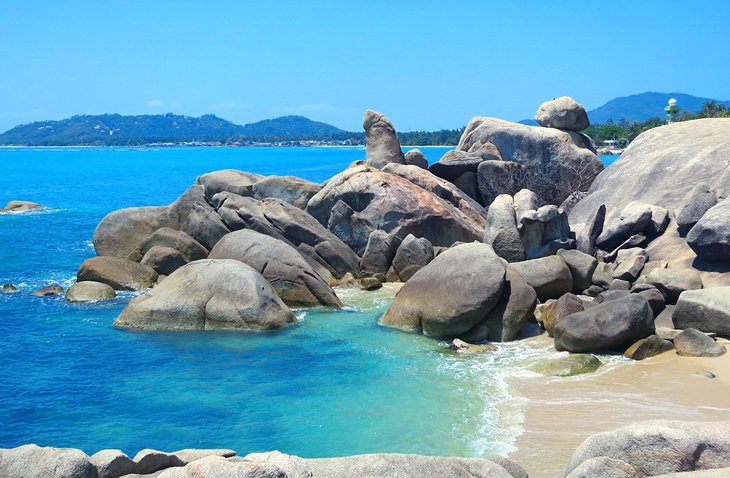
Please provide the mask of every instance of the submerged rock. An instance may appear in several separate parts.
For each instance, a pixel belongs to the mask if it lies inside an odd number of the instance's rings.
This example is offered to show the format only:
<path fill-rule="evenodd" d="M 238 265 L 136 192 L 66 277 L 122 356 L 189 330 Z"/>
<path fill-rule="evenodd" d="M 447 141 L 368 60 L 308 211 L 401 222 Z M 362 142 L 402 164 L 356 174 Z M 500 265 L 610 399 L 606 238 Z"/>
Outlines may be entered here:
<path fill-rule="evenodd" d="M 59 284 L 53 284 L 42 288 L 32 293 L 31 295 L 39 297 L 48 297 L 52 296 L 63 295 L 65 291 Z"/>
<path fill-rule="evenodd" d="M 44 206 L 33 202 L 28 201 L 14 200 L 10 200 L 4 208 L 0 208 L 0 214 L 11 213 L 15 213 L 31 211 L 37 210 L 44 209 Z"/>
<path fill-rule="evenodd" d="M 276 294 L 264 277 L 248 265 L 233 259 L 206 259 L 192 262 L 178 269 L 152 290 L 131 300 L 114 323 L 117 327 L 150 330 L 198 330 L 237 329 L 253 331 L 268 331 L 294 323 L 297 319 Z"/>
<path fill-rule="evenodd" d="M 2 292 L 5 293 L 12 293 L 17 292 L 18 289 L 13 284 L 7 283 L 2 285 Z"/>
<path fill-rule="evenodd" d="M 582 374 L 592 373 L 598 370 L 601 365 L 601 361 L 596 357 L 591 354 L 571 354 L 567 356 L 556 359 L 549 360 L 538 364 L 532 367 L 532 370 L 545 375 L 563 377 L 572 376 Z"/>

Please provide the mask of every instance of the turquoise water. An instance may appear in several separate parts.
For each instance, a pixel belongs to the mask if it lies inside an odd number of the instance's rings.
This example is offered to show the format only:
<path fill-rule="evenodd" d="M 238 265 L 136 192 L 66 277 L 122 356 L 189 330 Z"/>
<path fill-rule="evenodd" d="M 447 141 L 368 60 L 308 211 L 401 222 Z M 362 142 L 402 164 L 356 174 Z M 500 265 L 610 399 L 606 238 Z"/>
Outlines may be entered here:
<path fill-rule="evenodd" d="M 0 149 L 0 204 L 12 199 L 32 200 L 50 207 L 42 212 L 0 216 L 0 283 L 13 282 L 21 292 L 0 296 L 0 448 L 33 442 L 44 445 L 76 447 L 92 453 L 102 448 L 119 448 L 131 454 L 145 447 L 169 450 L 191 447 L 226 447 L 243 453 L 276 449 L 299 455 L 315 457 L 382 451 L 471 456 L 508 452 L 521 426 L 521 401 L 509 395 L 506 381 L 534 351 L 516 344 L 502 347 L 496 354 L 466 357 L 445 351 L 446 344 L 376 326 L 395 291 L 387 289 L 373 294 L 341 289 L 338 293 L 346 306 L 341 312 L 319 309 L 296 311 L 301 321 L 295 326 L 271 334 L 211 333 L 138 333 L 113 329 L 112 323 L 132 295 L 127 294 L 107 303 L 70 304 L 61 298 L 34 298 L 28 293 L 56 281 L 69 287 L 82 260 L 94 255 L 91 239 L 95 226 L 107 212 L 121 207 L 169 204 L 200 174 L 217 169 L 234 168 L 264 174 L 293 174 L 315 181 L 323 181 L 366 154 L 362 148 L 310 148 L 34 149 Z M 431 162 L 437 160 L 448 148 L 424 148 Z"/>

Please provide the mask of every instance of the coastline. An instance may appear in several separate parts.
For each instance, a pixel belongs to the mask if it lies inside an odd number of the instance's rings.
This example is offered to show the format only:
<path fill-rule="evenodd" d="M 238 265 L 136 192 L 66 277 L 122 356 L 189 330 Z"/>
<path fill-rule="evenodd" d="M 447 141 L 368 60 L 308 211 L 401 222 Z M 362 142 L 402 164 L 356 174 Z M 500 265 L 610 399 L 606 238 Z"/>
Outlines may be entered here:
<path fill-rule="evenodd" d="M 591 374 L 565 378 L 554 377 L 514 375 L 508 378 L 512 396 L 524 400 L 522 431 L 515 441 L 516 451 L 510 454 L 509 458 L 525 466 L 531 478 L 552 478 L 563 475 L 566 466 L 576 448 L 589 436 L 643 420 L 656 419 L 670 419 L 711 421 L 727 419 L 730 412 L 730 353 L 717 358 L 679 357 L 674 350 L 642 361 L 626 361 Z M 546 346 L 552 341 L 544 335 L 531 340 Z M 696 373 L 703 370 L 714 373 L 717 378 L 711 379 Z M 728 346 L 730 341 L 719 339 Z"/>

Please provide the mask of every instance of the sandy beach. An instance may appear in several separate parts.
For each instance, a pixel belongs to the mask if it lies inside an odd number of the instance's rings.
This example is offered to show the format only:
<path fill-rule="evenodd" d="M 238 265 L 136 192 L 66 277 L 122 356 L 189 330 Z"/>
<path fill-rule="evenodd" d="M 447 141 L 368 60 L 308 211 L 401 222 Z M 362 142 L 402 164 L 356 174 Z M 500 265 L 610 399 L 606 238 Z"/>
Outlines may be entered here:
<path fill-rule="evenodd" d="M 531 478 L 549 478 L 562 477 L 566 466 L 574 450 L 588 436 L 638 421 L 651 419 L 716 420 L 730 419 L 730 354 L 717 358 L 698 358 L 680 357 L 673 351 L 639 362 L 625 362 L 612 365 L 592 375 L 560 378 L 538 376 L 514 377 L 510 383 L 514 395 L 528 399 L 525 408 L 524 431 L 515 444 L 518 450 L 509 457 L 527 468 Z M 712 379 L 696 373 L 700 371 L 709 371 L 717 377 Z M 543 336 L 532 340 L 549 343 L 551 339 Z M 728 347 L 728 340 L 718 339 Z"/>

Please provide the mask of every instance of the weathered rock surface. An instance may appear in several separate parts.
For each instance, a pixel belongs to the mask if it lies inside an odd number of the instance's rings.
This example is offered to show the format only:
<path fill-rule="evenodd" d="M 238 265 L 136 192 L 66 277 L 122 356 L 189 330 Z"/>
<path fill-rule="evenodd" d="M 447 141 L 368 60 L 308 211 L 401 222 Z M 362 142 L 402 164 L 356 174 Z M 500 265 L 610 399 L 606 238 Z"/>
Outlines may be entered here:
<path fill-rule="evenodd" d="M 0 208 L 0 214 L 13 213 L 17 213 L 37 210 L 44 209 L 44 206 L 33 202 L 28 201 L 16 200 L 10 200 L 4 208 Z"/>
<path fill-rule="evenodd" d="M 667 473 L 730 467 L 730 421 L 712 422 L 694 422 L 684 421 L 654 420 L 637 423 L 614 430 L 594 435 L 585 440 L 575 451 L 566 470 L 566 475 L 573 477 L 570 473 L 583 463 L 593 458 L 604 457 L 621 461 L 630 465 L 636 469 L 639 477 L 654 476 Z"/>
<path fill-rule="evenodd" d="M 536 194 L 528 189 L 522 189 L 513 196 L 513 206 L 515 210 L 516 218 L 518 225 L 521 221 L 523 214 L 529 211 L 536 210 L 539 208 L 539 200 Z"/>
<path fill-rule="evenodd" d="M 606 207 L 602 203 L 587 220 L 585 224 L 576 237 L 576 249 L 579 251 L 592 256 L 596 250 L 596 241 L 603 231 L 606 213 Z"/>
<path fill-rule="evenodd" d="M 83 302 L 101 300 L 106 300 L 115 298 L 116 294 L 113 288 L 107 284 L 91 281 L 82 281 L 74 284 L 66 291 L 65 298 L 71 302 Z"/>
<path fill-rule="evenodd" d="M 31 295 L 39 297 L 50 297 L 64 294 L 64 288 L 58 284 L 53 284 L 48 286 L 47 286 L 33 292 Z"/>
<path fill-rule="evenodd" d="M 672 320 L 675 326 L 680 329 L 694 328 L 703 332 L 711 332 L 730 337 L 730 287 L 714 287 L 701 290 L 689 290 L 680 294 L 675 308 L 672 315 Z"/>
<path fill-rule="evenodd" d="M 289 475 L 279 468 L 266 464 L 240 460 L 230 460 L 220 457 L 213 456 L 201 459 L 191 463 L 183 467 L 171 468 L 164 470 L 157 478 L 276 478 L 290 478 Z"/>
<path fill-rule="evenodd" d="M 615 264 L 611 263 L 607 263 L 599 262 L 596 267 L 592 276 L 592 282 L 597 285 L 605 289 L 609 288 L 613 280 L 613 272 L 616 266 Z"/>
<path fill-rule="evenodd" d="M 723 261 L 730 260 L 730 198 L 725 199 L 709 209 L 692 228 L 687 235 L 687 243 L 698 256 L 703 259 L 715 261 Z"/>
<path fill-rule="evenodd" d="M 567 264 L 561 257 L 555 256 L 546 257 L 510 264 L 517 272 L 536 292 L 539 299 L 544 301 L 553 298 L 558 298 L 564 294 L 570 292 L 573 288 L 573 279 L 569 268 Z"/>
<path fill-rule="evenodd" d="M 124 290 L 133 291 L 145 289 L 154 285 L 158 277 L 158 273 L 150 267 L 131 261 L 117 257 L 109 256 L 97 256 L 86 260 L 81 264 L 77 272 L 77 282 L 92 281 L 104 283 L 109 285 L 116 290 Z"/>
<path fill-rule="evenodd" d="M 484 235 L 484 243 L 491 245 L 498 256 L 502 257 L 509 262 L 517 262 L 526 259 L 525 250 L 517 227 L 515 211 L 512 197 L 506 194 L 503 194 L 496 197 L 489 207 L 487 214 L 486 225 Z"/>
<path fill-rule="evenodd" d="M 570 232 L 567 215 L 555 205 L 545 205 L 534 211 L 528 211 L 522 214 L 520 219 L 521 235 L 527 258 L 532 259 L 554 255 L 561 249 L 570 249 L 574 242 L 569 236 Z"/>
<path fill-rule="evenodd" d="M 185 464 L 178 457 L 173 454 L 151 449 L 143 449 L 137 453 L 133 459 L 137 467 L 137 473 L 141 474 L 141 475 L 153 473 L 160 470 L 171 467 L 180 467 Z"/>
<path fill-rule="evenodd" d="M 148 292 L 131 300 L 114 323 L 118 327 L 150 330 L 187 330 L 239 329 L 255 331 L 272 330 L 295 322 L 295 316 L 284 304 L 263 276 L 249 266 L 239 261 L 227 259 L 211 260 L 207 259 L 192 262 L 177 270 L 156 287 Z"/>
<path fill-rule="evenodd" d="M 703 284 L 700 276 L 698 272 L 692 269 L 681 269 L 677 268 L 669 269 L 663 269 L 659 268 L 652 271 L 646 278 L 647 283 L 653 285 L 663 293 L 668 304 L 676 304 L 681 293 L 685 291 L 702 289 Z"/>
<path fill-rule="evenodd" d="M 363 128 L 365 129 L 366 145 L 366 163 L 372 167 L 381 168 L 387 164 L 392 163 L 407 164 L 396 134 L 395 129 L 389 119 L 382 114 L 371 110 L 366 110 L 363 121 Z"/>
<path fill-rule="evenodd" d="M 77 449 L 65 448 L 40 447 L 34 444 L 30 444 L 10 449 L 0 449 L 0 476 L 11 478 L 97 478 L 97 471 L 85 453 Z"/>
<path fill-rule="evenodd" d="M 209 251 L 202 245 L 185 232 L 165 227 L 157 230 L 141 241 L 137 249 L 130 254 L 127 259 L 137 262 L 141 261 L 145 254 L 152 248 L 156 246 L 172 248 L 178 251 L 187 262 L 206 258 Z"/>
<path fill-rule="evenodd" d="M 626 297 L 604 302 L 582 312 L 571 314 L 556 324 L 554 331 L 556 349 L 572 352 L 591 352 L 605 350 L 623 350 L 635 340 L 645 338 L 654 333 L 654 316 L 648 303 L 644 298 L 636 294 L 630 294 Z"/>
<path fill-rule="evenodd" d="M 136 472 L 137 468 L 136 463 L 120 450 L 109 449 L 99 451 L 90 457 L 90 461 L 96 468 L 98 474 L 98 478 L 118 478 L 122 476 L 131 474 Z"/>
<path fill-rule="evenodd" d="M 223 237 L 210 252 L 209 259 L 235 259 L 250 266 L 266 278 L 283 302 L 290 306 L 315 306 L 320 305 L 340 307 L 341 303 L 332 289 L 315 271 L 296 249 L 281 240 L 267 236 L 252 230 L 245 229 L 229 233 Z"/>
<path fill-rule="evenodd" d="M 570 270 L 573 282 L 573 289 L 580 291 L 587 289 L 593 284 L 593 275 L 599 262 L 592 256 L 576 250 L 566 250 L 562 249 L 557 251 L 557 255 L 565 261 Z"/>
<path fill-rule="evenodd" d="M 676 213 L 676 221 L 679 226 L 689 229 L 695 225 L 709 209 L 716 205 L 719 199 L 716 191 L 709 188 L 704 182 L 694 187 L 686 194 L 677 208 Z"/>
<path fill-rule="evenodd" d="M 711 338 L 696 329 L 689 328 L 684 330 L 675 337 L 673 342 L 678 355 L 693 357 L 717 357 L 726 353 L 726 347 L 716 342 Z"/>
<path fill-rule="evenodd" d="M 486 156 L 480 153 L 470 153 L 458 150 L 459 149 L 449 151 L 438 161 L 430 166 L 429 170 L 435 175 L 449 181 L 454 181 L 466 173 L 477 173 L 479 165 L 486 160 L 501 160 L 499 153 L 492 145 L 488 147 L 492 150 L 490 155 Z"/>
<path fill-rule="evenodd" d="M 380 230 L 374 230 L 369 235 L 367 244 L 360 260 L 360 271 L 364 274 L 386 274 L 390 267 L 402 241 L 396 236 Z"/>
<path fill-rule="evenodd" d="M 407 281 L 419 270 L 431 262 L 434 258 L 434 252 L 433 247 L 427 238 L 417 238 L 410 233 L 402 242 L 398 248 L 393 259 L 392 266 L 401 281 Z"/>
<path fill-rule="evenodd" d="M 168 275 L 184 265 L 188 262 L 180 252 L 174 248 L 163 246 L 152 246 L 145 254 L 141 260 L 140 264 L 150 267 L 156 271 L 160 275 Z"/>
<path fill-rule="evenodd" d="M 583 106 L 572 98 L 568 96 L 564 96 L 545 102 L 538 108 L 535 119 L 541 126 L 579 132 L 585 129 L 590 125 L 587 114 Z"/>
<path fill-rule="evenodd" d="M 571 293 L 565 293 L 557 300 L 548 304 L 543 310 L 539 321 L 550 337 L 554 337 L 554 329 L 556 324 L 571 314 L 583 311 L 585 308 L 583 301 L 577 296 Z"/>
<path fill-rule="evenodd" d="M 200 459 L 213 456 L 227 458 L 235 456 L 238 453 L 234 450 L 228 449 L 184 449 L 173 452 L 172 454 L 176 456 L 184 465 Z"/>
<path fill-rule="evenodd" d="M 646 261 L 646 257 L 642 255 L 636 255 L 625 260 L 619 263 L 612 276 L 616 279 L 624 280 L 632 282 L 638 278 L 643 268 Z"/>
<path fill-rule="evenodd" d="M 570 355 L 556 359 L 549 360 L 535 365 L 531 368 L 537 372 L 546 375 L 564 377 L 577 375 L 581 374 L 592 373 L 599 369 L 601 365 L 601 361 L 595 356 L 588 354 L 570 354 Z"/>
<path fill-rule="evenodd" d="M 624 356 L 636 360 L 641 360 L 670 351 L 674 349 L 674 345 L 668 340 L 663 339 L 656 335 L 652 335 L 636 342 L 624 352 Z"/>
<path fill-rule="evenodd" d="M 133 254 L 141 242 L 160 228 L 180 229 L 180 222 L 178 213 L 174 208 L 166 206 L 153 206 L 149 207 L 139 207 L 117 210 L 110 213 L 97 225 L 93 237 L 93 242 L 98 256 L 113 256 L 125 258 Z"/>
<path fill-rule="evenodd" d="M 442 253 L 429 264 L 414 274 L 398 293 L 394 301 L 381 320 L 383 325 L 419 332 L 437 338 L 453 338 L 465 333 L 486 317 L 501 299 L 505 280 L 505 267 L 489 245 L 478 243 L 470 243 L 453 247 Z"/>
<path fill-rule="evenodd" d="M 416 166 L 423 169 L 428 169 L 428 161 L 424 154 L 417 147 L 408 151 L 405 155 L 405 164 L 410 165 Z"/>
<path fill-rule="evenodd" d="M 252 194 L 256 199 L 277 198 L 298 208 L 304 209 L 311 198 L 321 189 L 321 185 L 293 176 L 272 176 L 262 178 L 251 186 Z"/>

